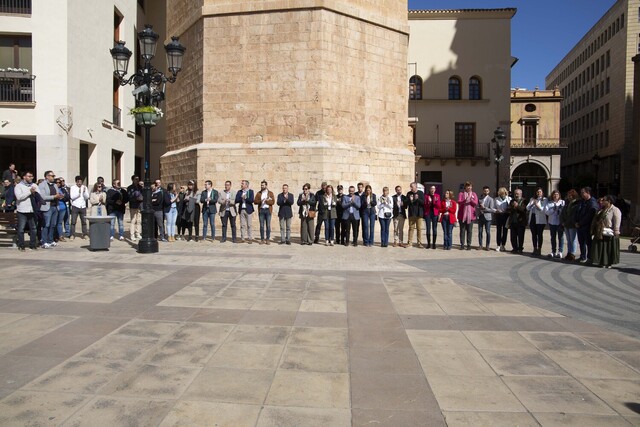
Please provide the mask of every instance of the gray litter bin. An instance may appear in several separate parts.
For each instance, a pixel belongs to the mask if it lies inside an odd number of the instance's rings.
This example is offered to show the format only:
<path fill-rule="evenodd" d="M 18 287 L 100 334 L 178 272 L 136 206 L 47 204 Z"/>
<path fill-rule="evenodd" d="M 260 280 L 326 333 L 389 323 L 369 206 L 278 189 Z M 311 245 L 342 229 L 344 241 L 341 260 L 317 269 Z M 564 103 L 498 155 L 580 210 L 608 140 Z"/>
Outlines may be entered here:
<path fill-rule="evenodd" d="M 110 228 L 111 220 L 115 216 L 87 216 L 86 218 L 89 222 L 90 250 L 108 250 L 110 246 Z"/>

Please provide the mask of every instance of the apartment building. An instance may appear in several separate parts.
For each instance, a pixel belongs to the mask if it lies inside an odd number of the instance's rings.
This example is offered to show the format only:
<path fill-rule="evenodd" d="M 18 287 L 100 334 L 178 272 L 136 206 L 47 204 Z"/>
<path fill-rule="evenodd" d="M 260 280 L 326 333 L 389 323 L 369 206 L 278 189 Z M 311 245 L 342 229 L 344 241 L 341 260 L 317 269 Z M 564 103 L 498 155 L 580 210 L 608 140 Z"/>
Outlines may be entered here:
<path fill-rule="evenodd" d="M 539 90 L 513 89 L 511 93 L 511 122 L 510 155 L 509 159 L 511 183 L 511 190 L 518 188 L 522 189 L 525 198 L 533 196 L 537 188 L 541 187 L 547 195 L 553 190 L 558 189 L 561 178 L 561 159 L 566 151 L 566 145 L 560 138 L 560 114 L 562 97 L 559 90 Z"/>
<path fill-rule="evenodd" d="M 636 189 L 639 183 L 637 145 L 633 137 L 633 99 L 634 65 L 631 58 L 638 53 L 640 28 L 640 0 L 618 0 L 557 65 L 546 78 L 546 87 L 551 90 L 559 88 L 563 97 L 560 118 L 560 137 L 567 142 L 567 149 L 562 159 L 562 176 L 573 186 L 590 185 L 597 188 L 597 194 L 621 194 L 637 206 Z"/>
<path fill-rule="evenodd" d="M 501 127 L 508 137 L 510 125 L 510 78 L 513 59 L 511 55 L 511 20 L 517 9 L 474 9 L 470 10 L 409 10 L 410 41 L 409 46 L 409 116 L 415 119 L 414 139 L 416 150 L 416 179 L 420 182 L 455 191 L 468 179 L 478 188 L 487 185 L 494 189 L 496 183 L 496 165 L 494 161 L 494 148 L 491 142 L 496 128 Z M 509 187 L 509 161 L 505 160 L 500 164 L 499 181 L 501 186 Z M 509 160 L 510 151 L 508 141 L 502 156 Z"/>
<path fill-rule="evenodd" d="M 113 63 L 109 51 L 115 40 L 124 40 L 131 51 L 138 52 L 136 33 L 146 19 L 143 0 L 49 0 L 45 1 L 15 0 L 0 4 L 0 161 L 4 170 L 10 161 L 15 163 L 19 171 L 33 170 L 39 178 L 48 168 L 71 181 L 76 174 L 85 175 L 90 184 L 102 175 L 108 183 L 114 178 L 120 178 L 127 183 L 131 174 L 142 172 L 143 147 L 132 117 L 127 114 L 134 101 L 130 86 L 121 87 L 113 76 Z M 166 15 L 164 1 L 154 2 L 150 15 L 163 26 Z M 156 156 L 155 170 L 158 174 L 159 152 Z M 132 58 L 129 72 L 133 72 L 135 62 Z"/>

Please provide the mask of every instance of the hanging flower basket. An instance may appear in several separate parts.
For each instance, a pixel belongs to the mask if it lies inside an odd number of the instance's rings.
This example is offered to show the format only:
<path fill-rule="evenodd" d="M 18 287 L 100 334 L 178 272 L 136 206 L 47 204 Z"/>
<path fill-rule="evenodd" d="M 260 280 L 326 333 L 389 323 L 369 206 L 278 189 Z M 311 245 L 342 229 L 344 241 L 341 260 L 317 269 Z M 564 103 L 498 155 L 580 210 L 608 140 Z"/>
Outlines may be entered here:
<path fill-rule="evenodd" d="M 142 107 L 137 107 L 130 110 L 130 114 L 134 115 L 137 124 L 144 126 L 155 126 L 159 120 L 163 117 L 163 112 L 159 108 L 151 106 L 144 106 Z"/>

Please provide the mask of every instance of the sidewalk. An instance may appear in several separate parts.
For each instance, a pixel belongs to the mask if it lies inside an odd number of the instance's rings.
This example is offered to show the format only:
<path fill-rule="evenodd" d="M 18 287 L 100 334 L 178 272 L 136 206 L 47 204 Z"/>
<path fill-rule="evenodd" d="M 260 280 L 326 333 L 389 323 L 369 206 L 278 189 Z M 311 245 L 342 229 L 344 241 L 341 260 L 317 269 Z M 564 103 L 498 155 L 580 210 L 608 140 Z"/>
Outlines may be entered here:
<path fill-rule="evenodd" d="M 235 245 L 206 242 L 160 244 L 160 254 L 140 255 L 126 242 L 113 242 L 110 252 L 88 252 L 88 241 L 76 240 L 51 250 L 22 254 L 10 249 L 0 249 L 0 268 L 5 279 L 0 285 L 0 425 L 325 426 L 469 426 L 640 425 L 640 340 L 518 301 L 512 278 L 506 275 L 501 285 L 512 298 L 470 285 L 482 265 L 488 272 L 512 258 L 525 265 L 544 261 L 494 252 L 352 247 Z M 629 285 L 612 306 L 640 302 L 640 276 L 632 270 L 637 258 L 624 258 L 630 272 L 607 270 Z M 462 280 L 450 265 L 469 266 L 470 280 Z"/>

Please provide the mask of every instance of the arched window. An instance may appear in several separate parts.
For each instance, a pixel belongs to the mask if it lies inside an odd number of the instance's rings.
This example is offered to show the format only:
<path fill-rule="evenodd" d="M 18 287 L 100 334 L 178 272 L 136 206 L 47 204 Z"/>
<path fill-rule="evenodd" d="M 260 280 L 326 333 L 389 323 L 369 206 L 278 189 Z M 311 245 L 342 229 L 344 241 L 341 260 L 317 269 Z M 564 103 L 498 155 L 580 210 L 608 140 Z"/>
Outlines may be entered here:
<path fill-rule="evenodd" d="M 423 82 L 420 76 L 415 75 L 410 78 L 409 85 L 409 100 L 422 100 L 422 88 Z"/>
<path fill-rule="evenodd" d="M 454 76 L 449 79 L 449 100 L 460 100 L 461 98 L 461 81 L 459 77 Z"/>
<path fill-rule="evenodd" d="M 469 83 L 469 99 L 472 100 L 478 100 L 482 99 L 482 94 L 481 81 L 479 77 L 478 76 L 474 76 L 470 78 Z"/>

